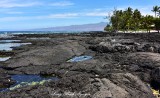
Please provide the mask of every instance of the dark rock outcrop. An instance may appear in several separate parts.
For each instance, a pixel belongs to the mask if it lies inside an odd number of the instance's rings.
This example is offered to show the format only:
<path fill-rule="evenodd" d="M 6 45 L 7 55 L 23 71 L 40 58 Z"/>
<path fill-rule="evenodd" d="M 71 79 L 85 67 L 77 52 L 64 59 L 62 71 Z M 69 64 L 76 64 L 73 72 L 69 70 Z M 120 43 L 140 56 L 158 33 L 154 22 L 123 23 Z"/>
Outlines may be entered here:
<path fill-rule="evenodd" d="M 53 34 L 45 35 L 20 35 L 19 37 L 24 39 L 24 41 L 29 41 L 34 44 L 24 47 L 20 47 L 21 49 L 14 50 L 15 54 L 14 57 L 4 63 L 4 67 L 2 67 L 3 73 L 14 74 L 39 74 L 45 76 L 55 76 L 59 77 L 59 81 L 53 81 L 47 82 L 43 85 L 35 85 L 24 87 L 11 91 L 5 92 L 1 92 L 0 96 L 4 96 L 4 98 L 68 98 L 155 98 L 151 90 L 152 85 L 148 86 L 151 82 L 155 81 L 159 83 L 160 68 L 160 55 L 158 52 L 158 41 L 153 45 L 154 36 L 152 39 L 148 38 L 143 38 L 146 34 L 114 34 L 98 33 L 96 36 L 96 33 L 92 34 L 88 33 L 89 34 L 75 34 L 51 35 Z M 72 63 L 67 61 L 73 57 L 82 55 L 89 55 L 94 57 L 89 60 L 80 62 L 76 62 Z M 51 39 L 43 40 L 37 40 L 27 39 L 25 38 L 38 37 L 42 36 L 48 37 Z"/>

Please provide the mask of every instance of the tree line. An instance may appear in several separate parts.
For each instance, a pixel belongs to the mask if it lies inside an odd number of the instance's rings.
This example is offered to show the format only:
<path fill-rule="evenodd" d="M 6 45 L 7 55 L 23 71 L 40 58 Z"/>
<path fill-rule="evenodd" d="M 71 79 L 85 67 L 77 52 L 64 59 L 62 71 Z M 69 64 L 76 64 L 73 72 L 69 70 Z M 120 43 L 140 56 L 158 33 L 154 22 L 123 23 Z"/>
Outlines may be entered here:
<path fill-rule="evenodd" d="M 157 30 L 159 33 L 160 27 L 160 7 L 158 6 L 154 6 L 152 11 L 155 13 L 155 16 L 149 15 L 145 15 L 145 16 L 141 14 L 141 12 L 137 9 L 134 10 L 130 7 L 129 7 L 125 10 L 120 10 L 114 9 L 113 13 L 110 17 L 109 15 L 109 23 L 105 28 L 104 30 L 106 31 L 113 32 L 124 31 L 122 32 L 136 31 L 134 32 L 146 30 L 148 32 L 150 32 L 150 30 Z"/>

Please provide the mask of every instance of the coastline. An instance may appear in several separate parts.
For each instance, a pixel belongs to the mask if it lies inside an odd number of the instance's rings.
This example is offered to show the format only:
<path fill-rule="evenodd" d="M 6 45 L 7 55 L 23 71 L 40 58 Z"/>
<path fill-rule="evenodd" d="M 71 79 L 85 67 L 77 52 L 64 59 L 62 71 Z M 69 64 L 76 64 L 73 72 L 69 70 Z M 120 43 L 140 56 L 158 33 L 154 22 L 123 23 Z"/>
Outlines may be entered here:
<path fill-rule="evenodd" d="M 5 75 L 7 75 L 8 79 L 10 75 L 23 74 L 32 75 L 55 76 L 60 79 L 57 81 L 52 81 L 46 82 L 42 85 L 33 85 L 16 89 L 12 91 L 4 92 L 0 92 L 0 96 L 4 96 L 4 98 L 9 98 L 13 97 L 18 98 L 24 97 L 55 98 L 59 97 L 66 98 L 103 98 L 107 97 L 118 98 L 154 98 L 153 92 L 151 91 L 151 87 L 149 87 L 153 81 L 160 82 L 157 78 L 159 74 L 154 70 L 159 70 L 160 54 L 160 42 L 160 34 L 156 33 L 151 34 L 147 33 L 107 33 L 98 32 L 96 33 L 68 34 L 27 34 L 17 35 L 13 38 L 8 39 L 21 40 L 21 42 L 32 43 L 32 44 L 13 48 L 13 54 L 10 59 L 4 62 L 1 62 L 0 74 L 0 78 L 5 81 Z M 66 62 L 70 59 L 77 56 L 84 56 L 83 55 L 91 56 L 93 58 L 85 61 L 75 62 Z M 150 74 L 154 72 L 154 75 Z"/>

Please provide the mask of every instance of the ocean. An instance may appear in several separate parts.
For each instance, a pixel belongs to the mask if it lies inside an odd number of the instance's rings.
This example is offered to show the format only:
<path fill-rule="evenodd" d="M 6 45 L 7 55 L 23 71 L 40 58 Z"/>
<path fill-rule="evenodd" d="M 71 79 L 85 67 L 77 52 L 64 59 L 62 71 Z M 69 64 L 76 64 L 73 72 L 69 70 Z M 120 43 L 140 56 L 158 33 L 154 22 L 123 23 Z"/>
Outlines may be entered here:
<path fill-rule="evenodd" d="M 61 34 L 68 33 L 74 33 L 78 34 L 79 33 L 84 33 L 81 31 L 0 31 L 0 38 L 10 38 L 14 36 L 14 35 L 27 34 L 58 34 L 63 33 Z"/>
<path fill-rule="evenodd" d="M 0 34 L 51 34 L 54 33 L 52 34 L 57 33 L 81 33 L 85 31 L 0 31 Z"/>

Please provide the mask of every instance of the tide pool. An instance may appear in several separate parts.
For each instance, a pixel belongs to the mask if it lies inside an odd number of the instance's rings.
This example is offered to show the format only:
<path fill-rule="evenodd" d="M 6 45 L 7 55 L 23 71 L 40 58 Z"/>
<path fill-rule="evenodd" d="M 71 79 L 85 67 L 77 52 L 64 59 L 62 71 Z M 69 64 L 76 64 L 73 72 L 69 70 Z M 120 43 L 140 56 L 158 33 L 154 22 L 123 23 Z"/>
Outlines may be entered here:
<path fill-rule="evenodd" d="M 12 57 L 0 57 L 0 61 L 5 61 L 11 58 Z"/>
<path fill-rule="evenodd" d="M 75 57 L 67 61 L 68 62 L 79 62 L 88 60 L 92 59 L 92 56 L 79 56 Z"/>
<path fill-rule="evenodd" d="M 0 50 L 3 51 L 3 50 L 6 51 L 11 51 L 12 49 L 12 47 L 18 47 L 22 45 L 27 45 L 32 43 L 0 43 Z"/>
<path fill-rule="evenodd" d="M 20 42 L 22 40 L 0 40 L 0 43 L 9 43 L 16 42 Z"/>
<path fill-rule="evenodd" d="M 22 87 L 28 86 L 39 85 L 43 85 L 45 82 L 53 80 L 53 81 L 57 81 L 59 79 L 56 77 L 43 77 L 39 75 L 27 75 L 21 74 L 23 75 L 11 75 L 11 79 L 17 82 L 9 88 L 1 89 L 0 91 L 2 92 L 10 90 L 14 90 Z"/>

